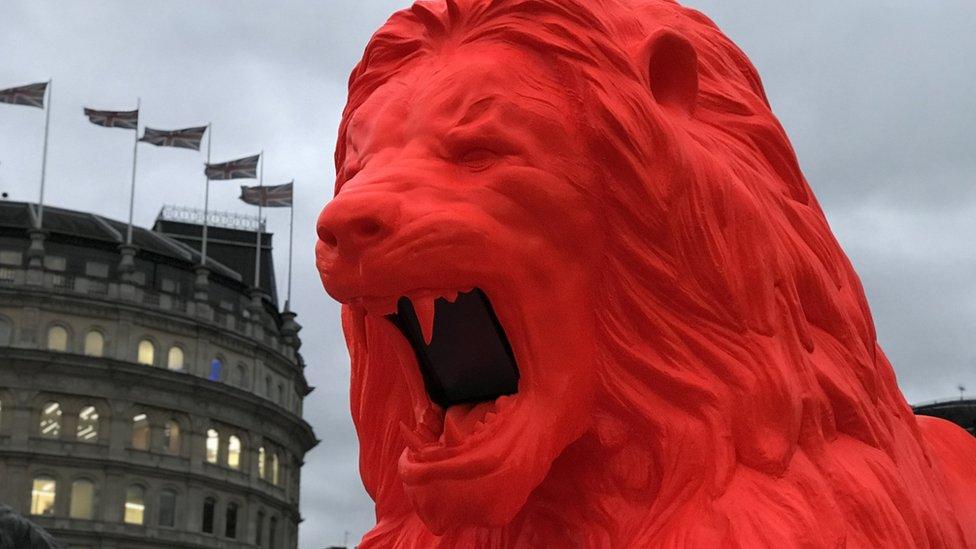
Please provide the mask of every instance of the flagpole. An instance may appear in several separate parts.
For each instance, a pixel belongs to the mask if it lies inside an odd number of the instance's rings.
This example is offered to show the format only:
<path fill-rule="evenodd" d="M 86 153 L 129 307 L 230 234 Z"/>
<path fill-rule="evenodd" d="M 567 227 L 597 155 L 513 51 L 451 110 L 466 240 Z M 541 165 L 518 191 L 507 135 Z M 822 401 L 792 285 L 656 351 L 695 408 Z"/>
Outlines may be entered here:
<path fill-rule="evenodd" d="M 201 265 L 206 265 L 207 255 L 208 218 L 210 177 L 208 169 L 205 168 L 206 183 L 205 188 L 205 202 L 202 235 L 201 258 Z M 212 127 L 212 123 L 209 123 L 207 131 L 207 166 L 211 160 Z"/>
<path fill-rule="evenodd" d="M 141 98 L 137 98 L 136 121 L 135 135 L 133 152 L 132 173 L 130 188 L 130 197 L 128 223 L 126 237 L 126 245 L 132 245 L 133 227 L 134 197 L 136 184 L 137 162 L 137 157 L 139 138 L 139 117 L 141 105 Z"/>
<path fill-rule="evenodd" d="M 293 236 L 294 214 L 294 180 L 292 180 L 292 198 L 290 208 L 289 237 L 288 266 L 288 271 L 287 294 L 285 305 L 285 309 L 286 311 L 290 310 L 290 305 L 292 289 L 292 278 Z"/>
<path fill-rule="evenodd" d="M 37 226 L 38 229 L 42 228 L 43 216 L 44 193 L 45 188 L 47 153 L 48 149 L 50 116 L 53 91 L 53 79 L 49 79 L 46 89 L 47 93 L 47 100 L 45 103 L 45 120 L 44 139 L 42 157 L 42 166 L 38 207 Z"/>
<path fill-rule="evenodd" d="M 256 237 L 256 248 L 255 269 L 254 288 L 260 289 L 261 246 L 262 228 L 261 223 L 262 209 L 264 200 L 263 181 L 263 174 L 265 161 L 262 150 L 259 157 L 260 166 L 259 171 L 259 192 L 258 217 Z"/>

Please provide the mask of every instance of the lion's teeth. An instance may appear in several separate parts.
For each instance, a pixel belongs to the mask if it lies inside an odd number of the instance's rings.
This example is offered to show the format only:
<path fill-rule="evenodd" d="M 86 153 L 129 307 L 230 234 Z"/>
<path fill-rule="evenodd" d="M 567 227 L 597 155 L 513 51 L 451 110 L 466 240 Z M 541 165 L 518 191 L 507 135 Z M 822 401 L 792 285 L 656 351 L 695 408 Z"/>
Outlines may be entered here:
<path fill-rule="evenodd" d="M 412 300 L 415 312 L 419 322 L 423 336 L 424 342 L 428 345 L 431 343 L 434 326 L 434 316 L 435 312 L 434 301 L 430 296 L 422 296 Z"/>
<path fill-rule="evenodd" d="M 457 291 L 454 291 L 446 293 L 441 297 L 450 303 L 454 303 L 457 299 L 458 297 L 458 293 Z"/>
<path fill-rule="evenodd" d="M 515 397 L 507 395 L 496 398 L 494 403 L 495 407 L 498 412 L 502 412 L 509 409 L 514 405 Z"/>

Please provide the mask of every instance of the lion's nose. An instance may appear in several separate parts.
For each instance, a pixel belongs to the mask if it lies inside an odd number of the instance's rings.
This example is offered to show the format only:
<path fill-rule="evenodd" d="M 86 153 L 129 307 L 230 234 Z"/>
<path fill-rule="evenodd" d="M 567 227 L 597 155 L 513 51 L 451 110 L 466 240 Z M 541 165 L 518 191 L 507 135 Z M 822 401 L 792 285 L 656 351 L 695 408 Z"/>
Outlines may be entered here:
<path fill-rule="evenodd" d="M 335 198 L 326 206 L 320 215 L 317 225 L 318 235 L 322 243 L 344 255 L 358 255 L 394 232 L 399 213 L 399 207 L 396 200 L 379 194 L 352 194 Z"/>

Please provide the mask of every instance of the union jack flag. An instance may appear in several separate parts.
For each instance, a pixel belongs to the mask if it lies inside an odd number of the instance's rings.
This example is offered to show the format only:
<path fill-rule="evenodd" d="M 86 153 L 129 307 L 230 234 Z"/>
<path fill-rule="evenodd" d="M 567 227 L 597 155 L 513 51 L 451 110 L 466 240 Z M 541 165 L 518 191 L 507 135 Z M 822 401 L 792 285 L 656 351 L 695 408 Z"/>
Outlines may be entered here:
<path fill-rule="evenodd" d="M 89 119 L 94 124 L 110 128 L 137 129 L 138 123 L 138 110 L 128 111 L 102 111 L 85 108 L 84 113 Z"/>
<path fill-rule="evenodd" d="M 158 146 L 163 146 L 183 148 L 199 150 L 201 145 L 202 139 L 208 128 L 207 126 L 202 126 L 169 131 L 150 128 L 145 128 L 144 134 L 139 140 Z"/>
<path fill-rule="evenodd" d="M 265 207 L 290 207 L 293 203 L 293 182 L 274 186 L 241 186 L 241 194 L 240 198 L 244 203 Z"/>
<path fill-rule="evenodd" d="M 205 164 L 205 173 L 208 178 L 212 180 L 247 179 L 252 179 L 257 177 L 257 170 L 260 154 L 252 156 L 217 164 Z"/>
<path fill-rule="evenodd" d="M 44 100 L 48 83 L 44 82 L 0 90 L 0 102 L 14 104 L 31 106 L 40 108 L 44 108 Z"/>

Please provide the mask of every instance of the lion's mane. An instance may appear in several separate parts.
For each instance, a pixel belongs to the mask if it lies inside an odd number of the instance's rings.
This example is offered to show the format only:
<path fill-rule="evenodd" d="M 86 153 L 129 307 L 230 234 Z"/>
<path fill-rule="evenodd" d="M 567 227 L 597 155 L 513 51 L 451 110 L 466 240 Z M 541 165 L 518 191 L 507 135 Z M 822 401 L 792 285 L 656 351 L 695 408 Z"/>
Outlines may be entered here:
<path fill-rule="evenodd" d="M 787 137 L 771 111 L 758 76 L 747 57 L 702 14 L 663 0 L 441 0 L 419 3 L 394 15 L 373 37 L 353 74 L 336 153 L 339 186 L 344 179 L 347 123 L 371 93 L 416 60 L 452 43 L 497 40 L 534 51 L 570 77 L 594 160 L 599 158 L 600 185 L 591 191 L 608 236 L 599 317 L 602 393 L 600 438 L 622 494 L 648 499 L 642 518 L 587 539 L 626 539 L 631 546 L 850 547 L 963 547 L 964 533 L 948 504 L 943 478 L 936 470 L 914 416 L 897 387 L 892 369 L 877 344 L 874 327 L 861 285 L 802 174 Z M 378 526 L 363 542 L 383 547 L 430 538 L 410 509 L 396 473 L 396 461 L 404 445 L 396 429 L 397 419 L 410 417 L 409 399 L 396 377 L 374 375 L 378 366 L 394 357 L 380 355 L 363 326 L 347 312 L 344 316 L 353 364 L 352 409 L 361 439 L 361 469 L 366 487 L 377 503 Z M 699 97 L 692 121 L 674 122 L 653 102 L 635 54 L 647 36 L 664 27 L 682 34 L 695 47 L 699 66 Z M 574 527 L 595 532 L 607 529 L 611 519 L 596 513 Z M 474 540 L 500 539 L 483 532 Z M 385 421 L 365 420 L 378 413 Z"/>

